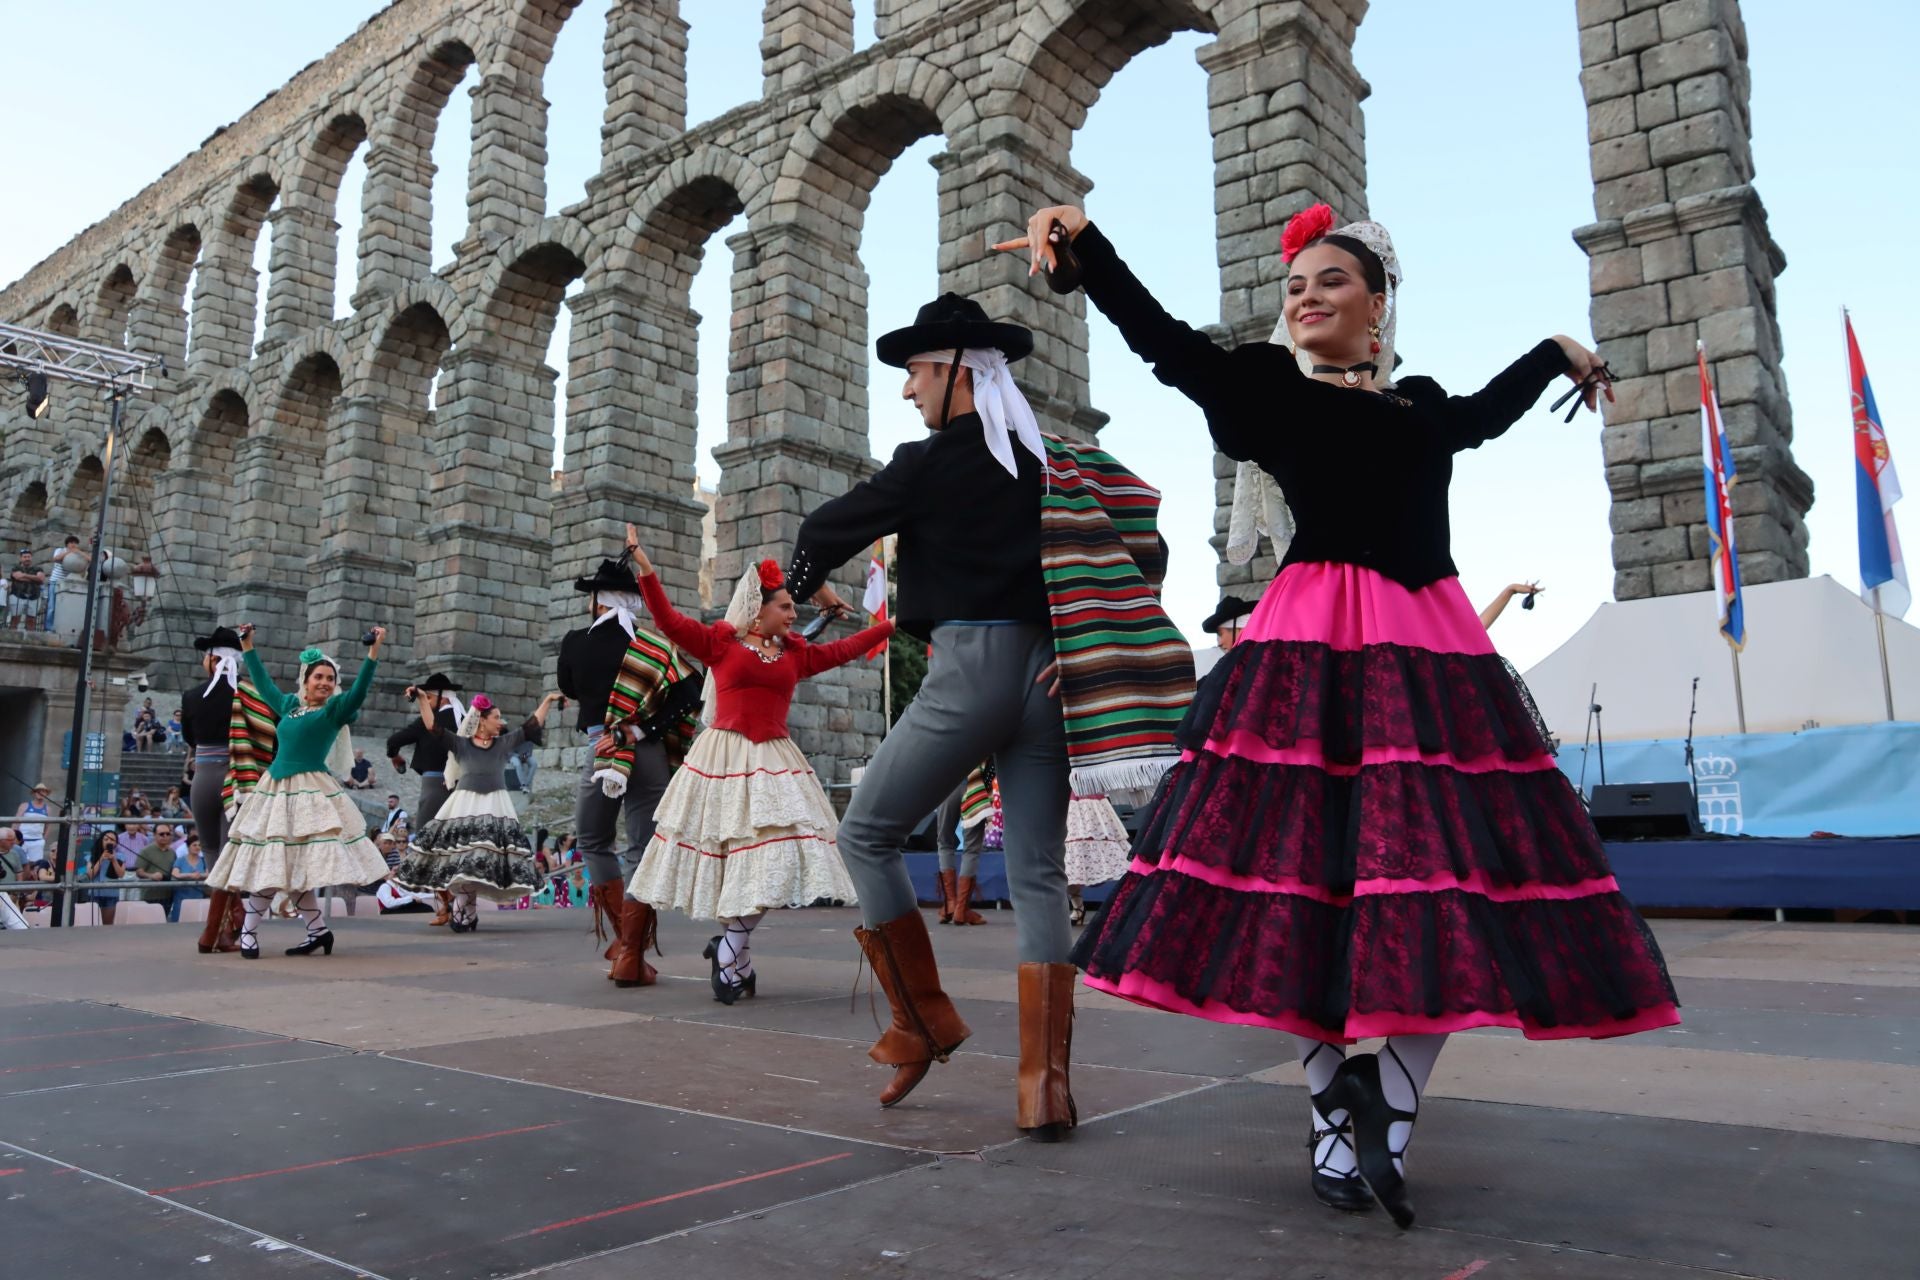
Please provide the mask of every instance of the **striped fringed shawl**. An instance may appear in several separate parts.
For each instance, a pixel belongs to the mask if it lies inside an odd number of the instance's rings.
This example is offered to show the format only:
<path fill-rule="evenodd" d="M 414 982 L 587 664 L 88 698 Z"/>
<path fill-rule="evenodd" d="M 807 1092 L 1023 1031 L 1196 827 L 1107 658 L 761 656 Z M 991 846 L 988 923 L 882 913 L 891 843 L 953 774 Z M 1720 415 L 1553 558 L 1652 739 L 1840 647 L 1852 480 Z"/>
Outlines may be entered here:
<path fill-rule="evenodd" d="M 1042 502 L 1041 559 L 1049 600 L 1074 793 L 1137 797 L 1151 790 L 1180 754 L 1174 736 L 1195 692 L 1195 670 L 1191 648 L 1160 605 L 1158 593 L 1166 568 L 1165 549 L 1156 529 L 1160 495 L 1102 450 L 1048 438 L 1049 480 Z"/>
<path fill-rule="evenodd" d="M 610 694 L 603 723 L 609 730 L 632 723 L 647 724 L 659 709 L 671 688 L 678 682 L 690 679 L 693 671 L 668 641 L 642 627 L 635 628 Z M 624 796 L 637 752 L 632 744 L 624 744 L 611 755 L 602 759 L 593 776 L 607 797 Z"/>
<path fill-rule="evenodd" d="M 993 807 L 990 781 L 992 774 L 991 761 L 975 768 L 967 779 L 962 799 L 960 824 L 963 829 L 970 830 L 991 817 Z"/>
<path fill-rule="evenodd" d="M 222 789 L 222 808 L 230 820 L 272 763 L 277 749 L 277 717 L 250 680 L 242 678 L 238 683 L 231 707 L 228 731 L 228 765 Z"/>

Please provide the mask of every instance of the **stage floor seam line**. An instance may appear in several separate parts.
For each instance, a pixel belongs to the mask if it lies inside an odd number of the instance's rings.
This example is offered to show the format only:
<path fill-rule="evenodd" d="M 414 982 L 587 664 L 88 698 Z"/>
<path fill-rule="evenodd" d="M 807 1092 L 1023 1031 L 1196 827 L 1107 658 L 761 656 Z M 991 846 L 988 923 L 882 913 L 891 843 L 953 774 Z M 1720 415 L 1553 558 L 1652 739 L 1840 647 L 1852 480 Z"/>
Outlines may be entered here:
<path fill-rule="evenodd" d="M 377 1055 L 409 1066 L 448 1071 L 504 1083 L 556 1091 L 698 1118 L 729 1122 L 891 1151 L 934 1157 L 977 1154 L 977 1148 L 954 1151 L 886 1142 L 727 1114 L 703 1111 L 671 1104 L 638 1099 L 544 1081 L 527 1079 L 398 1056 L 400 1051 L 382 1051 Z"/>
<path fill-rule="evenodd" d="M 308 1057 L 285 1059 L 264 1063 L 238 1063 L 187 1069 L 182 1071 L 104 1081 L 76 1082 L 15 1091 L 0 1096 L 0 1104 L 15 1098 L 31 1097 L 56 1092 L 100 1088 L 118 1088 L 126 1085 L 193 1077 L 208 1074 L 269 1068 L 317 1060 L 341 1055 L 330 1053 L 318 1053 Z M 310 1043 L 291 1039 L 288 1043 Z"/>
<path fill-rule="evenodd" d="M 317 1251 L 272 1233 L 145 1190 L 103 1173 L 0 1139 L 0 1147 L 71 1171 L 132 1193 L 146 1200 L 158 1202 L 201 1219 L 262 1239 L 367 1280 L 392 1280 L 369 1268 Z"/>

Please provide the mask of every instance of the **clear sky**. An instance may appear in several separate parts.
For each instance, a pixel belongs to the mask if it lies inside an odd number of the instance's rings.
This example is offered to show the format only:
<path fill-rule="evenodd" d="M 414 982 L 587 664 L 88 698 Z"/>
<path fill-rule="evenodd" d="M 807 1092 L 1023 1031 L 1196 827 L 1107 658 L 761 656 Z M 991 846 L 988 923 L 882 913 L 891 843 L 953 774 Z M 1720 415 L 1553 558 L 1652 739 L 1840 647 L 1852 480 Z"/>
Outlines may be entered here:
<path fill-rule="evenodd" d="M 1587 340 L 1586 260 L 1568 233 L 1593 219 L 1573 0 L 1374 0 L 1355 54 L 1375 92 L 1365 105 L 1372 214 L 1391 229 L 1407 276 L 1399 338 L 1406 372 L 1430 373 L 1452 389 L 1473 389 L 1539 338 L 1560 331 Z M 1817 484 L 1811 521 L 1813 569 L 1857 586 L 1849 413 L 1839 307 L 1851 306 L 1895 453 L 1920 494 L 1920 396 L 1907 369 L 1920 334 L 1912 309 L 1917 107 L 1905 59 L 1920 37 L 1920 7 L 1905 0 L 1744 0 L 1750 38 L 1757 182 L 1790 265 L 1778 287 L 1799 462 Z M 14 57 L 2 92 L 15 119 L 43 122 L 15 135 L 9 200 L 0 205 L 0 281 L 16 277 L 350 33 L 375 4 L 262 5 L 255 0 L 91 1 L 86 5 L 20 7 L 7 21 Z M 1523 669 L 1570 635 L 1611 592 L 1610 537 L 1595 418 L 1564 426 L 1541 407 L 1501 440 L 1461 460 L 1454 487 L 1454 551 L 1469 596 L 1481 603 L 1511 580 L 1537 576 L 1550 586 L 1534 613 L 1509 612 L 1494 637 Z M 1096 182 L 1087 207 L 1169 309 L 1197 324 L 1217 320 L 1210 143 L 1196 33 L 1143 54 L 1114 78 L 1076 141 L 1072 163 Z M 1113 416 L 1104 443 L 1166 492 L 1163 528 L 1176 553 L 1167 600 L 1190 635 L 1214 603 L 1211 466 L 1198 413 L 1151 378 L 1104 321 L 1092 320 L 1092 403 Z M 935 138 L 913 146 L 881 181 L 865 220 L 873 334 L 905 322 L 936 290 Z M 604 2 L 589 0 L 564 30 L 550 72 L 550 211 L 579 199 L 598 159 Z M 690 121 L 704 120 L 759 94 L 758 0 L 683 2 L 690 21 Z M 728 253 L 721 240 L 716 236 L 694 290 L 701 324 L 701 471 L 712 482 L 711 447 L 723 438 Z M 436 264 L 463 233 L 468 99 L 456 92 L 436 148 Z M 882 457 L 920 430 L 913 410 L 899 403 L 897 374 L 874 365 L 872 447 Z M 357 232 L 357 159 L 340 214 L 346 237 Z M 1906 503 L 1907 542 L 1920 546 L 1920 505 Z M 871 40 L 871 4 L 857 4 L 862 46 Z"/>

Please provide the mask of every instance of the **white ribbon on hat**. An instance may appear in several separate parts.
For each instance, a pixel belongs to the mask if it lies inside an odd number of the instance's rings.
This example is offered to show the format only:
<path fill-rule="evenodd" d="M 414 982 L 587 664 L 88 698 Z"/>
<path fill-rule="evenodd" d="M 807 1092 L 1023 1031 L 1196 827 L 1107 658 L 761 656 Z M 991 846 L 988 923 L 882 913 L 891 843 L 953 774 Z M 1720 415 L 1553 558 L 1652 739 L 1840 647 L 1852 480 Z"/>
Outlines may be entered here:
<path fill-rule="evenodd" d="M 973 371 L 973 401 L 983 423 L 988 451 L 1015 478 L 1019 473 L 1012 442 L 1014 438 L 1044 466 L 1047 462 L 1043 437 L 1031 407 L 1013 379 L 1005 354 L 997 348 L 966 348 L 960 352 L 960 365 Z M 954 362 L 954 349 L 917 354 L 907 362 L 950 364 Z"/>
<path fill-rule="evenodd" d="M 212 647 L 207 652 L 217 661 L 212 678 L 203 691 L 203 696 L 211 694 L 216 687 L 224 681 L 230 688 L 237 692 L 238 668 L 241 656 L 239 651 L 228 647 Z"/>
<path fill-rule="evenodd" d="M 645 606 L 641 597 L 635 592 L 602 590 L 595 593 L 593 601 L 608 610 L 590 624 L 589 631 L 611 620 L 615 621 L 632 640 L 635 636 L 637 615 Z"/>

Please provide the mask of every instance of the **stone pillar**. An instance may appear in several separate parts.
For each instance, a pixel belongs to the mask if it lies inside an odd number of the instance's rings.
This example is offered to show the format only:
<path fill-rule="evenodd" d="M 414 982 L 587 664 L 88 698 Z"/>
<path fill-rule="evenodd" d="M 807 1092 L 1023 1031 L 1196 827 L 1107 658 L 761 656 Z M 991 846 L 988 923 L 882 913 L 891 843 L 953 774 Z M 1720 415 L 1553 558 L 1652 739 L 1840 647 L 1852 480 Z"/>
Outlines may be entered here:
<path fill-rule="evenodd" d="M 1573 233 L 1590 258 L 1591 321 L 1601 353 L 1619 376 L 1615 404 L 1605 407 L 1602 449 L 1610 492 L 1616 599 L 1705 591 L 1710 587 L 1701 466 L 1696 341 L 1705 343 L 1739 477 L 1732 495 L 1742 577 L 1748 584 L 1805 576 L 1809 568 L 1804 514 L 1812 502 L 1812 482 L 1793 461 L 1791 415 L 1783 376 L 1773 282 L 1786 261 L 1770 234 L 1753 178 L 1745 31 L 1737 0 L 1578 0 L 1597 221 Z"/>
<path fill-rule="evenodd" d="M 1269 340 L 1281 314 L 1286 268 L 1279 255 L 1279 237 L 1289 216 L 1316 202 L 1328 203 L 1341 223 L 1368 216 L 1362 103 L 1371 91 L 1352 61 L 1352 44 L 1368 0 L 1310 0 L 1309 4 L 1289 6 L 1278 20 L 1228 35 L 1202 48 L 1196 57 L 1208 74 L 1209 127 L 1215 143 L 1216 237 L 1222 292 L 1220 323 L 1212 335 L 1225 346 Z M 1278 570 L 1270 546 L 1264 543 L 1250 563 L 1235 566 L 1224 559 L 1236 463 L 1215 453 L 1216 502 L 1213 544 L 1222 557 L 1215 572 L 1221 591 L 1254 600 Z"/>
<path fill-rule="evenodd" d="M 761 47 L 765 96 L 771 96 L 796 86 L 827 64 L 850 55 L 854 51 L 852 0 L 765 0 L 763 7 L 763 34 Z"/>
<path fill-rule="evenodd" d="M 1083 202 L 1093 184 L 1059 156 L 1034 145 L 1020 130 L 993 130 L 987 140 L 935 156 L 932 162 L 939 174 L 940 245 L 939 254 L 940 288 L 978 300 L 992 318 L 1029 327 L 1035 333 L 1034 353 L 1011 367 L 1043 430 L 1090 443 L 1109 418 L 1090 406 L 1087 321 L 1085 293 L 1057 296 L 1028 278 L 1025 258 L 994 252 L 988 246 L 1021 232 L 1032 210 L 1051 204 Z M 882 331 L 911 322 L 911 315 L 875 318 Z"/>
<path fill-rule="evenodd" d="M 541 687 L 552 550 L 547 527 L 554 372 L 542 365 L 515 363 L 495 353 L 456 354 L 436 416 L 432 481 L 414 537 L 428 556 L 419 565 L 416 580 L 417 621 L 413 647 L 417 667 L 457 671 L 470 688 L 486 691 L 506 708 L 511 721 L 531 711 Z"/>
<path fill-rule="evenodd" d="M 410 136 L 405 141 L 389 139 L 369 147 L 359 252 L 359 276 L 351 304 L 357 312 L 376 296 L 397 294 L 408 283 L 426 279 L 431 270 L 431 206 L 434 166 L 422 140 Z"/>
<path fill-rule="evenodd" d="M 210 378 L 217 372 L 246 365 L 251 355 L 259 274 L 252 268 L 250 251 L 246 258 L 210 257 L 199 265 L 191 307 L 194 319 L 186 368 L 189 377 Z"/>
<path fill-rule="evenodd" d="M 571 581 L 590 573 L 601 559 L 618 557 L 624 522 L 635 522 L 669 592 L 684 609 L 698 599 L 703 508 L 693 497 L 696 386 L 692 347 L 699 319 L 689 309 L 614 283 L 591 284 L 568 301 L 572 317 L 564 471 L 551 501 L 552 550 L 544 570 L 551 606 L 548 642 L 555 646 L 563 632 L 583 624 L 584 606 Z"/>
<path fill-rule="evenodd" d="M 262 353 L 314 326 L 328 324 L 333 320 L 339 225 L 329 209 L 296 202 L 290 193 L 267 217 L 274 229 L 270 249 L 266 326 L 261 345 Z"/>
<path fill-rule="evenodd" d="M 429 549 L 419 535 L 423 527 L 420 479 L 427 473 L 424 440 L 432 425 L 432 413 L 376 395 L 342 398 L 329 428 L 319 550 L 308 562 L 307 632 L 301 643 L 318 644 L 350 671 L 363 653 L 362 634 L 376 624 L 389 628 L 382 654 L 383 666 L 398 674 L 413 670 L 415 568 Z M 407 708 L 384 695 L 369 700 L 361 722 L 371 730 L 397 728 Z"/>
<path fill-rule="evenodd" d="M 238 450 L 229 488 L 235 503 L 228 514 L 229 544 L 217 610 L 219 622 L 252 621 L 277 643 L 290 643 L 307 635 L 307 560 L 318 540 L 322 494 L 321 453 L 316 448 L 257 434 L 250 435 Z"/>
<path fill-rule="evenodd" d="M 865 275 L 848 244 L 792 222 L 733 236 L 733 343 L 729 358 L 728 442 L 714 453 L 723 466 L 718 498 L 716 599 L 727 599 L 740 575 L 757 555 L 786 561 L 804 514 L 874 471 L 865 428 L 866 329 L 864 311 Z M 795 739 L 825 782 L 845 782 L 851 765 L 869 756 L 883 734 L 879 664 L 856 663 L 803 683 L 791 714 Z M 855 563 L 833 575 L 844 596 L 852 592 L 864 566 Z"/>
<path fill-rule="evenodd" d="M 484 77 L 471 91 L 474 153 L 467 196 L 469 234 L 461 245 L 463 258 L 468 244 L 493 245 L 540 221 L 545 211 L 548 103 L 539 86 L 512 75 L 496 74 Z"/>
<path fill-rule="evenodd" d="M 680 135 L 686 128 L 688 23 L 679 16 L 677 0 L 622 0 L 610 11 L 603 54 L 607 103 L 602 134 L 603 171 L 610 171 Z"/>
<path fill-rule="evenodd" d="M 189 461 L 178 461 L 154 477 L 151 493 L 152 553 L 162 573 L 157 594 L 135 639 L 135 651 L 165 664 L 169 677 L 190 668 L 193 654 L 172 652 L 187 639 L 206 634 L 217 618 L 224 582 L 227 494 L 225 477 L 218 478 Z"/>

